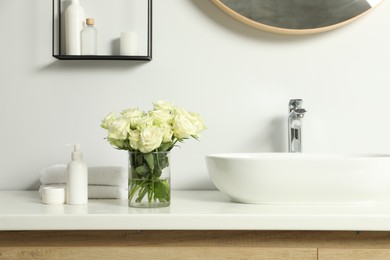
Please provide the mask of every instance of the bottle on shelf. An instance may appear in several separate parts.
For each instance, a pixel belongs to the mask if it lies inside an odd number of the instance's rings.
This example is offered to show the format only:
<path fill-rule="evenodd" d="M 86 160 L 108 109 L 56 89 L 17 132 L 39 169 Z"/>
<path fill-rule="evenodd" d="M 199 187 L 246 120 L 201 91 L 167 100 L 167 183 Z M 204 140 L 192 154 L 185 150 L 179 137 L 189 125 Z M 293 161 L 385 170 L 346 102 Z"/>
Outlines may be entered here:
<path fill-rule="evenodd" d="M 97 55 L 97 31 L 95 27 L 94 26 L 94 19 L 92 18 L 87 18 L 86 21 L 86 25 L 82 31 L 81 32 L 81 55 Z"/>
<path fill-rule="evenodd" d="M 84 22 L 85 18 L 84 10 L 81 6 L 79 0 L 72 0 L 70 4 L 65 11 L 65 27 L 66 49 L 66 55 L 81 55 L 81 49 L 80 34 L 84 26 Z"/>

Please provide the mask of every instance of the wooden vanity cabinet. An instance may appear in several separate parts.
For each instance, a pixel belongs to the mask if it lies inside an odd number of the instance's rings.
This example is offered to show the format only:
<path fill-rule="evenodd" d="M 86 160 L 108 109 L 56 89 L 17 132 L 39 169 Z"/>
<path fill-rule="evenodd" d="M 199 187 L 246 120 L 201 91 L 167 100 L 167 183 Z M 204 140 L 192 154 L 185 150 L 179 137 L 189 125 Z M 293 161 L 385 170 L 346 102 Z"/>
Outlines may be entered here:
<path fill-rule="evenodd" d="M 382 259 L 390 260 L 390 232 L 366 232 L 290 231 L 165 231 L 150 230 L 146 231 L 11 231 L 0 231 L 0 259 L 214 259 L 314 259 L 326 260 L 333 259 L 367 259 L 371 260 Z"/>

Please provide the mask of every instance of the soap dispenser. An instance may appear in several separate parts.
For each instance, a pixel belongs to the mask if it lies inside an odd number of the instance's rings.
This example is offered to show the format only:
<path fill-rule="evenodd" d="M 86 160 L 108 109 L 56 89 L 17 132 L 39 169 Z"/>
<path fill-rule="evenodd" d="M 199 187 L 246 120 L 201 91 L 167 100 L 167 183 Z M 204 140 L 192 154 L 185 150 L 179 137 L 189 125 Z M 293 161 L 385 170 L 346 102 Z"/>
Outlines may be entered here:
<path fill-rule="evenodd" d="M 67 198 L 67 204 L 73 205 L 86 204 L 88 203 L 88 169 L 86 164 L 83 160 L 83 155 L 80 149 L 80 145 L 75 143 L 74 150 L 71 156 L 72 160 L 68 163 L 67 168 L 67 190 L 66 194 Z"/>

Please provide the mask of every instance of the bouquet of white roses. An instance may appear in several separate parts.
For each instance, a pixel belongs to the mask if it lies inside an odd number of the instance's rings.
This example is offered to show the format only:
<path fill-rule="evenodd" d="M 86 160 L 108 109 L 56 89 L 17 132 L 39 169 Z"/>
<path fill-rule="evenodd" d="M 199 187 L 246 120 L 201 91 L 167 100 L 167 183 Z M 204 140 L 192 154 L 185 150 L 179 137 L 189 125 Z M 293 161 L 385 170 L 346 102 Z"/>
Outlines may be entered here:
<path fill-rule="evenodd" d="M 136 194 L 138 194 L 137 202 L 141 202 L 146 194 L 148 195 L 148 202 L 151 203 L 156 200 L 169 203 L 170 195 L 169 181 L 160 178 L 163 169 L 170 165 L 166 154 L 162 155 L 161 153 L 165 153 L 171 150 L 177 142 L 182 142 L 186 139 L 191 138 L 198 139 L 201 131 L 206 129 L 203 119 L 197 114 L 175 106 L 171 103 L 166 101 L 158 101 L 153 103 L 154 109 L 147 112 L 142 111 L 137 108 L 131 108 L 123 110 L 118 117 L 113 111 L 103 119 L 101 126 L 108 131 L 107 141 L 118 149 L 130 151 L 129 188 L 129 204 Z"/>
<path fill-rule="evenodd" d="M 147 112 L 142 111 L 137 108 L 131 108 L 123 110 L 118 117 L 113 111 L 103 119 L 101 126 L 108 131 L 107 139 L 111 144 L 119 149 L 135 151 L 139 151 L 143 153 L 148 153 L 154 151 L 170 151 L 176 143 L 191 137 L 197 139 L 202 131 L 206 129 L 203 119 L 197 114 L 175 106 L 171 103 L 166 101 L 158 101 L 154 103 L 154 109 Z"/>

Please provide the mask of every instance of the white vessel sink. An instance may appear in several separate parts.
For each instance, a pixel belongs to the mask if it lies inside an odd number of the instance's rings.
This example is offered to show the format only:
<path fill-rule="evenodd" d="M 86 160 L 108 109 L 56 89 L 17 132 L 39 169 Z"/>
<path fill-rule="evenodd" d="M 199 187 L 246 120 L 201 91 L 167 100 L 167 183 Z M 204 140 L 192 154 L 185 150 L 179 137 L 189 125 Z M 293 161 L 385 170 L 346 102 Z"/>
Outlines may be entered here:
<path fill-rule="evenodd" d="M 206 156 L 207 167 L 212 180 L 218 189 L 230 197 L 232 201 L 236 202 L 262 204 L 351 204 L 374 203 L 384 199 L 389 199 L 390 189 L 390 155 L 359 155 L 337 154 L 257 153 L 238 153 L 236 154 L 216 154 Z"/>

